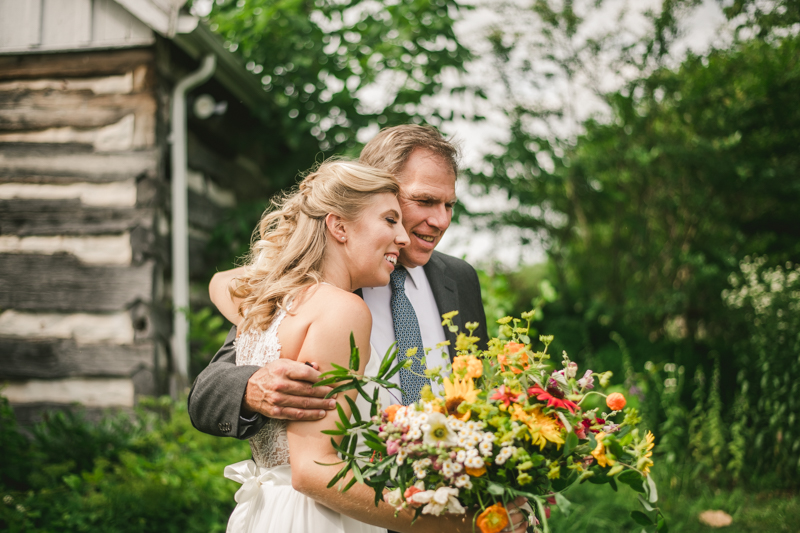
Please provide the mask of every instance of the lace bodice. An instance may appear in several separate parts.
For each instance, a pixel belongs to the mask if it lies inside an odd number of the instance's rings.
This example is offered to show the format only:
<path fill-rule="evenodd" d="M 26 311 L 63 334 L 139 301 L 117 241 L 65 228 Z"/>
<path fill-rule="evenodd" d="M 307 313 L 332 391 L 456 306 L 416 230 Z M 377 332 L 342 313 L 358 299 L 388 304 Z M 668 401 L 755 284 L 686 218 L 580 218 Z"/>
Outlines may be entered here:
<path fill-rule="evenodd" d="M 266 330 L 255 331 L 251 330 L 243 333 L 235 340 L 236 358 L 237 366 L 248 365 L 263 366 L 279 358 L 281 349 L 277 333 L 278 327 L 286 314 L 286 310 L 279 310 L 272 322 Z M 269 419 L 260 431 L 249 440 L 254 462 L 259 466 L 267 468 L 282 465 L 290 464 L 289 448 L 286 430 L 287 421 L 281 420 Z"/>

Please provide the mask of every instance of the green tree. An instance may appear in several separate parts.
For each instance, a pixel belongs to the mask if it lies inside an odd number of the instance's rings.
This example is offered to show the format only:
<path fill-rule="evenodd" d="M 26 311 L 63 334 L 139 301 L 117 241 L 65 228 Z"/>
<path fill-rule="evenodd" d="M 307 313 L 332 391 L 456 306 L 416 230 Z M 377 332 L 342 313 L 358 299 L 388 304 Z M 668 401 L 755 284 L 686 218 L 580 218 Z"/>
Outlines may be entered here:
<path fill-rule="evenodd" d="M 581 344 L 566 347 L 573 354 L 599 355 L 610 350 L 609 334 L 616 329 L 628 342 L 638 368 L 647 360 L 685 364 L 690 376 L 699 364 L 705 375 L 714 375 L 714 404 L 723 410 L 714 425 L 726 431 L 724 421 L 740 420 L 736 432 L 740 448 L 732 451 L 731 468 L 744 461 L 741 448 L 748 435 L 761 434 L 761 456 L 750 448 L 746 459 L 786 478 L 797 466 L 787 464 L 781 433 L 768 421 L 779 405 L 789 405 L 790 379 L 755 367 L 749 359 L 763 353 L 769 368 L 791 368 L 797 356 L 794 340 L 786 339 L 779 349 L 766 351 L 764 338 L 773 338 L 775 331 L 752 323 L 754 315 L 734 312 L 721 296 L 747 256 L 766 258 L 765 269 L 799 261 L 800 243 L 794 212 L 800 200 L 800 68 L 800 38 L 791 29 L 797 18 L 797 2 L 774 2 L 766 12 L 758 2 L 740 2 L 727 9 L 740 31 L 729 47 L 698 56 L 690 55 L 676 67 L 670 67 L 669 48 L 687 3 L 667 2 L 653 19 L 651 36 L 627 50 L 638 50 L 644 60 L 622 61 L 640 73 L 617 92 L 596 92 L 611 112 L 580 122 L 579 136 L 558 129 L 557 120 L 567 115 L 562 108 L 545 109 L 512 97 L 510 139 L 486 159 L 488 170 L 473 176 L 474 183 L 505 191 L 519 202 L 520 208 L 497 216 L 497 222 L 543 231 L 563 302 L 546 310 L 571 319 L 586 335 L 572 335 Z M 580 20 L 564 1 L 559 9 L 544 10 L 551 2 L 536 2 L 553 32 L 552 48 L 562 39 L 574 42 Z M 514 49 L 499 38 L 495 51 L 499 67 L 512 81 Z M 730 461 L 722 447 L 714 447 L 713 468 Z M 566 74 L 578 73 L 586 62 L 560 61 Z M 588 55 L 607 51 L 600 40 L 594 50 L 574 46 Z M 756 392 L 752 383 L 766 379 Z M 752 406 L 752 413 L 743 414 L 744 405 Z M 739 411 L 732 413 L 735 396 Z"/>
<path fill-rule="evenodd" d="M 461 71 L 470 54 L 453 33 L 453 22 L 464 8 L 453 0 L 416 0 L 412 2 L 378 2 L 314 0 L 217 0 L 208 18 L 211 28 L 225 38 L 227 48 L 242 56 L 249 69 L 261 79 L 264 90 L 274 97 L 269 108 L 262 111 L 270 132 L 263 148 L 273 154 L 274 170 L 281 186 L 292 183 L 298 170 L 309 168 L 321 154 L 358 153 L 357 133 L 363 129 L 412 122 L 440 123 L 449 117 L 426 105 L 426 98 L 443 91 L 443 73 Z M 447 90 L 464 91 L 466 87 L 454 87 Z"/>

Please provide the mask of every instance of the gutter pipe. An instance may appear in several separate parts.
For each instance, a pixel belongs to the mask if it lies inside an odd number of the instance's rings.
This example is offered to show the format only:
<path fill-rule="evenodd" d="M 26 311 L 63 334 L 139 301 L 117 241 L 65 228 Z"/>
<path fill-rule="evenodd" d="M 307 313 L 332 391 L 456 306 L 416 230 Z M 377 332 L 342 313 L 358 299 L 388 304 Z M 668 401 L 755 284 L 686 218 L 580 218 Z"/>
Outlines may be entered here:
<path fill-rule="evenodd" d="M 171 220 L 172 232 L 172 273 L 173 323 L 172 353 L 173 373 L 179 379 L 179 388 L 188 384 L 188 350 L 189 273 L 188 230 L 187 156 L 187 125 L 186 94 L 209 79 L 216 69 L 216 55 L 208 54 L 203 59 L 199 69 L 178 81 L 173 90 L 171 113 L 171 190 L 172 212 Z"/>

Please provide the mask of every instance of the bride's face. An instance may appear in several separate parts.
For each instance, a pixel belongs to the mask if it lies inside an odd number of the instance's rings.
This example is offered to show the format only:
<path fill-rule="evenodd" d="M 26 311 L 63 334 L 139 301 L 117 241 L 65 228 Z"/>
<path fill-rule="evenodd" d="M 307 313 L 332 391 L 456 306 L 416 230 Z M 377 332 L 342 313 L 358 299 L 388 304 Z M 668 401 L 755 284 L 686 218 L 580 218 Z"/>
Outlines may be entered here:
<path fill-rule="evenodd" d="M 399 204 L 397 198 L 388 192 L 374 195 L 372 201 L 358 219 L 348 224 L 346 248 L 348 259 L 348 266 L 354 287 L 371 287 L 387 285 L 397 262 L 401 248 L 408 244 L 409 238 L 403 226 Z"/>

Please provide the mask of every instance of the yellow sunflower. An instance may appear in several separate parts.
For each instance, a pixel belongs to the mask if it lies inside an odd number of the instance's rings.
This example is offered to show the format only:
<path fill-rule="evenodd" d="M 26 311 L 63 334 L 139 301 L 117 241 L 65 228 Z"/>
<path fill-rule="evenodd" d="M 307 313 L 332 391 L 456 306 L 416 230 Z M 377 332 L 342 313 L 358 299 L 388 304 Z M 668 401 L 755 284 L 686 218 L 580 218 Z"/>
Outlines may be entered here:
<path fill-rule="evenodd" d="M 558 450 L 565 441 L 562 437 L 562 428 L 557 420 L 543 413 L 541 406 L 534 407 L 530 412 L 526 412 L 519 404 L 515 404 L 511 419 L 521 421 L 527 425 L 533 443 L 543 449 L 548 440 L 557 445 Z"/>
<path fill-rule="evenodd" d="M 456 376 L 451 376 L 450 380 L 445 378 L 443 382 L 445 390 L 445 407 L 447 414 L 451 415 L 460 420 L 465 421 L 469 419 L 472 411 L 468 411 L 462 415 L 458 410 L 459 405 L 464 402 L 473 403 L 477 401 L 477 396 L 482 391 L 474 388 L 473 380 L 468 378 L 461 380 Z"/>

